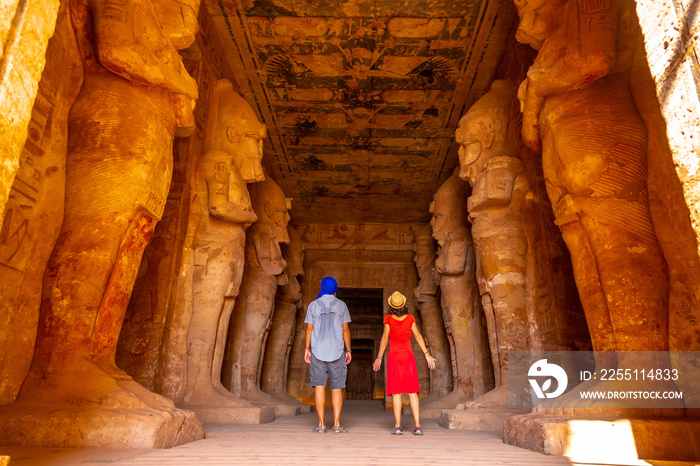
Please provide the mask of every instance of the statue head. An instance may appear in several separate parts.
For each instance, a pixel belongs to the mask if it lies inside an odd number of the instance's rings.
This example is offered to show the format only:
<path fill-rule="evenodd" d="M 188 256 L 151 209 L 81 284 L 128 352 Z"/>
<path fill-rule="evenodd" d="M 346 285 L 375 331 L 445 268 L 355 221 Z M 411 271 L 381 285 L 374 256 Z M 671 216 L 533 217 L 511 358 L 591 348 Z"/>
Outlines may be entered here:
<path fill-rule="evenodd" d="M 520 20 L 516 34 L 516 40 L 521 43 L 530 45 L 534 49 L 539 50 L 547 38 L 554 30 L 558 24 L 565 4 L 567 0 L 514 0 L 514 1 Z"/>
<path fill-rule="evenodd" d="M 259 122 L 253 110 L 247 102 L 233 90 L 231 82 L 226 79 L 219 79 L 216 83 L 210 99 L 210 110 L 207 122 L 205 141 L 205 150 L 220 149 L 232 155 L 233 161 L 243 180 L 249 183 L 261 181 L 265 178 L 261 163 L 263 152 L 263 139 L 267 133 L 267 127 Z"/>
<path fill-rule="evenodd" d="M 437 240 L 438 244 L 442 246 L 448 235 L 457 228 L 467 225 L 467 214 L 465 205 L 465 190 L 466 184 L 458 175 L 458 170 L 456 170 L 439 189 L 433 197 L 433 201 L 430 205 L 430 211 L 433 215 L 430 224 L 432 228 L 432 235 Z"/>
<path fill-rule="evenodd" d="M 507 143 L 507 135 L 513 91 L 506 80 L 498 80 L 493 82 L 491 90 L 478 100 L 461 119 L 455 134 L 455 141 L 460 144 L 459 157 L 461 168 L 459 175 L 463 180 L 468 181 L 473 185 L 477 176 L 488 159 L 495 156 L 511 156 Z"/>
<path fill-rule="evenodd" d="M 290 218 L 289 211 L 291 207 L 292 198 L 286 198 L 280 187 L 269 177 L 265 177 L 263 181 L 251 185 L 250 192 L 252 207 L 258 218 L 258 222 L 270 225 L 274 233 L 275 239 L 280 243 L 290 244 L 290 239 L 287 228 Z"/>
<path fill-rule="evenodd" d="M 200 0 L 159 0 L 153 2 L 161 27 L 173 45 L 178 51 L 187 48 L 194 43 L 196 34 L 198 30 L 198 22 L 197 17 L 200 4 Z"/>
<path fill-rule="evenodd" d="M 432 235 L 432 229 L 430 224 L 423 227 L 418 233 L 415 238 L 415 251 L 414 262 L 419 272 L 420 276 L 427 266 L 428 267 L 432 268 L 435 258 L 436 249 L 435 245 L 435 241 Z"/>
<path fill-rule="evenodd" d="M 290 224 L 287 227 L 288 234 L 290 241 L 285 250 L 285 259 L 287 262 L 287 271 L 290 276 L 295 276 L 304 275 L 303 264 L 304 258 L 303 243 L 299 234 Z"/>

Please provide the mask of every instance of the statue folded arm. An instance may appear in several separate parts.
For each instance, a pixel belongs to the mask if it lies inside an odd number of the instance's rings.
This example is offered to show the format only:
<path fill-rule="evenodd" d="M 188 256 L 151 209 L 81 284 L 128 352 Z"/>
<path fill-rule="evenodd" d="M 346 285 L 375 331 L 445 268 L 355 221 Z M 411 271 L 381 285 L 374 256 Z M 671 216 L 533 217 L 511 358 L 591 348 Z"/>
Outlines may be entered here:
<path fill-rule="evenodd" d="M 439 257 L 435 260 L 435 271 L 441 275 L 459 275 L 464 273 L 466 269 L 474 259 L 472 252 L 470 255 L 470 249 L 473 249 L 466 232 L 466 227 L 460 227 L 450 233 L 439 253 Z"/>
<path fill-rule="evenodd" d="M 248 230 L 248 234 L 251 235 L 257 258 L 260 265 L 264 272 L 270 276 L 275 276 L 283 273 L 288 263 L 283 259 L 281 249 L 275 237 L 272 233 L 270 228 L 267 224 L 256 223 Z"/>
<path fill-rule="evenodd" d="M 582 88 L 594 81 L 608 74 L 614 67 L 617 60 L 617 40 L 619 19 L 623 8 L 621 0 L 610 0 L 605 7 L 596 9 L 583 0 L 569 0 L 563 11 L 564 22 L 554 33 L 554 38 L 547 40 L 541 49 L 535 62 L 528 71 L 526 80 L 521 84 L 518 95 L 522 105 L 523 117 L 523 135 L 528 146 L 541 152 L 541 144 L 539 132 L 539 117 L 544 101 L 547 96 Z M 555 22 L 556 18 L 550 20 Z"/>
<path fill-rule="evenodd" d="M 213 217 L 226 222 L 244 224 L 248 225 L 254 223 L 257 219 L 256 214 L 251 210 L 247 210 L 236 202 L 230 199 L 229 171 L 234 169 L 224 161 L 230 157 L 228 153 L 218 150 L 213 150 L 204 154 L 202 168 L 204 179 L 207 185 L 208 195 L 208 206 L 209 214 Z"/>
<path fill-rule="evenodd" d="M 148 47 L 137 38 L 134 19 L 136 2 L 129 0 L 90 0 L 97 52 L 101 64 L 110 71 L 130 81 L 159 87 L 174 94 L 183 95 L 195 100 L 199 94 L 196 82 L 185 70 L 178 52 L 167 38 L 149 37 L 151 42 L 160 42 L 160 48 Z M 157 21 L 156 14 L 152 12 L 152 20 Z M 147 21 L 149 17 L 142 20 Z"/>

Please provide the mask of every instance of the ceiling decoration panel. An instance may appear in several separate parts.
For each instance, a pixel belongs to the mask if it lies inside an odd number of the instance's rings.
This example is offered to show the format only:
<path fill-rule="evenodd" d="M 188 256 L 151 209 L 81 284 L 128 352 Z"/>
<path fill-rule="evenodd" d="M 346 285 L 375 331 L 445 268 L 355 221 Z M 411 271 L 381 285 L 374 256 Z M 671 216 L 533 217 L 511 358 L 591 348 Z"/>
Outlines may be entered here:
<path fill-rule="evenodd" d="M 434 193 L 457 164 L 457 148 L 453 141 L 457 121 L 467 108 L 486 91 L 515 15 L 511 0 L 424 1 L 360 0 L 345 2 L 322 0 L 204 0 L 215 31 L 219 35 L 241 91 L 269 128 L 269 138 L 264 145 L 266 170 L 293 200 L 291 215 L 296 222 L 345 222 L 364 223 L 421 221 L 429 218 L 428 207 Z"/>

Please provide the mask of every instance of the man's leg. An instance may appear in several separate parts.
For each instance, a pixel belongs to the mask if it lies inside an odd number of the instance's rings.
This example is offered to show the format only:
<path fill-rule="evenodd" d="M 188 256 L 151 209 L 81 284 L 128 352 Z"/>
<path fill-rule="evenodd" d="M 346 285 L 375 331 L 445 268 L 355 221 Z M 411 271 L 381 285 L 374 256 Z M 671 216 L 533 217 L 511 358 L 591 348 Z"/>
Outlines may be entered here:
<path fill-rule="evenodd" d="M 332 395 L 332 401 L 334 420 L 334 426 L 340 426 L 340 418 L 342 407 L 343 401 L 343 397 L 342 388 L 340 389 L 331 389 Z"/>
<path fill-rule="evenodd" d="M 318 421 L 318 426 L 324 426 L 325 402 L 325 386 L 318 385 L 314 387 L 315 393 L 315 408 L 317 413 Z M 335 402 L 334 407 L 335 409 Z"/>

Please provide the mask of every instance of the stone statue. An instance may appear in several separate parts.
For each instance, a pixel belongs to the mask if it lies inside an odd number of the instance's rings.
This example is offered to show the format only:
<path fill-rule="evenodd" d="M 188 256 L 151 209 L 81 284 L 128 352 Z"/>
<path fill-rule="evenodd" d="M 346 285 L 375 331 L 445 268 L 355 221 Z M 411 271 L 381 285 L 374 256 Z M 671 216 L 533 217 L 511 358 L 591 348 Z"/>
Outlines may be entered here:
<path fill-rule="evenodd" d="M 302 293 L 298 277 L 304 275 L 303 264 L 303 245 L 298 233 L 293 227 L 287 226 L 290 243 L 283 248 L 283 256 L 288 264 L 284 272 L 287 276 L 287 283 L 278 287 L 275 303 L 274 312 L 264 354 L 261 379 L 261 387 L 264 392 L 285 403 L 308 406 L 302 403 L 287 392 L 287 368 L 295 331 L 297 314 L 302 308 Z"/>
<path fill-rule="evenodd" d="M 33 365 L 18 398 L 19 403 L 51 406 L 51 414 L 36 415 L 43 428 L 34 430 L 28 423 L 9 427 L 38 439 L 25 438 L 22 442 L 74 446 L 170 446 L 203 436 L 201 425 L 190 412 L 177 410 L 170 400 L 146 390 L 114 364 L 118 337 L 142 254 L 164 209 L 172 171 L 172 146 L 175 135 L 188 135 L 194 127 L 193 109 L 198 93 L 196 82 L 187 74 L 177 49 L 192 44 L 197 26 L 198 1 L 106 0 L 72 0 L 69 8 L 83 64 L 83 84 L 69 115 L 64 225 L 47 267 Z M 81 416 L 77 414 L 60 414 L 59 406 L 85 407 L 98 432 L 88 440 L 79 431 L 81 422 L 63 422 L 62 416 Z M 49 437 L 40 438 L 47 425 L 60 424 Z"/>
<path fill-rule="evenodd" d="M 476 327 L 479 317 L 474 310 L 478 308 L 477 287 L 475 276 L 475 260 L 471 234 L 468 227 L 466 209 L 464 205 L 466 184 L 454 173 L 439 189 L 434 196 L 430 209 L 433 215 L 431 223 L 433 237 L 437 240 L 439 247 L 438 257 L 435 262 L 436 283 L 440 286 L 443 317 L 451 344 L 454 384 L 452 392 L 439 400 L 430 404 L 426 403 L 423 407 L 430 408 L 435 407 L 454 408 L 457 404 L 473 399 L 475 395 L 483 393 L 484 389 L 483 382 L 476 373 L 481 357 L 477 348 L 480 337 L 480 330 Z"/>
<path fill-rule="evenodd" d="M 460 177 L 472 185 L 472 192 L 467 202 L 476 256 L 477 281 L 488 328 L 488 336 L 494 370 L 496 389 L 468 404 L 467 407 L 508 408 L 508 351 L 529 351 L 528 322 L 526 307 L 526 268 L 527 242 L 521 219 L 522 204 L 528 188 L 522 160 L 514 156 L 507 140 L 508 126 L 514 91 L 506 81 L 494 81 L 490 91 L 475 103 L 460 121 L 455 140 L 460 144 L 459 154 L 461 167 Z"/>
<path fill-rule="evenodd" d="M 196 225 L 193 241 L 194 264 L 191 320 L 187 333 L 187 386 L 183 401 L 184 406 L 195 411 L 206 422 L 208 417 L 198 405 L 213 407 L 252 406 L 248 402 L 235 398 L 221 383 L 222 360 L 231 312 L 242 280 L 244 265 L 245 233 L 247 227 L 256 221 L 246 184 L 262 181 L 264 177 L 262 170 L 262 141 L 266 131 L 247 102 L 234 91 L 231 82 L 225 79 L 219 79 L 212 90 L 205 138 L 205 151 L 199 159 L 195 172 L 195 194 L 191 205 L 190 218 Z"/>
<path fill-rule="evenodd" d="M 245 256 L 245 272 L 240 297 L 236 303 L 233 322 L 229 334 L 229 344 L 227 369 L 231 371 L 230 379 L 230 390 L 237 396 L 255 403 L 265 405 L 275 405 L 275 415 L 286 415 L 295 414 L 299 411 L 295 405 L 290 413 L 290 408 L 261 390 L 259 386 L 259 372 L 266 335 L 270 328 L 278 285 L 285 285 L 288 277 L 284 272 L 287 264 L 282 255 L 280 244 L 290 242 L 287 230 L 289 218 L 289 201 L 276 183 L 268 178 L 263 182 L 256 184 L 251 190 L 251 194 L 254 210 L 258 216 L 258 221 L 250 227 L 246 235 Z"/>
<path fill-rule="evenodd" d="M 422 321 L 422 326 L 426 341 L 430 349 L 430 353 L 436 360 L 436 366 L 443 368 L 438 371 L 431 371 L 430 395 L 423 400 L 424 404 L 439 399 L 453 390 L 453 377 L 449 343 L 446 335 L 445 326 L 438 296 L 438 288 L 433 279 L 433 270 L 435 266 L 436 254 L 435 242 L 430 224 L 419 231 L 415 239 L 415 255 L 414 260 L 418 272 L 419 280 L 418 286 L 413 290 Z"/>
<path fill-rule="evenodd" d="M 515 2 L 520 18 L 516 39 L 538 50 L 538 54 L 519 90 L 523 113 L 523 137 L 530 148 L 542 151 L 542 161 L 547 191 L 554 210 L 555 220 L 570 251 L 576 280 L 595 351 L 668 351 L 668 273 L 650 217 L 647 184 L 647 131 L 637 112 L 629 87 L 629 75 L 632 62 L 636 31 L 634 3 L 626 0 L 591 2 L 576 0 L 523 0 Z"/>

